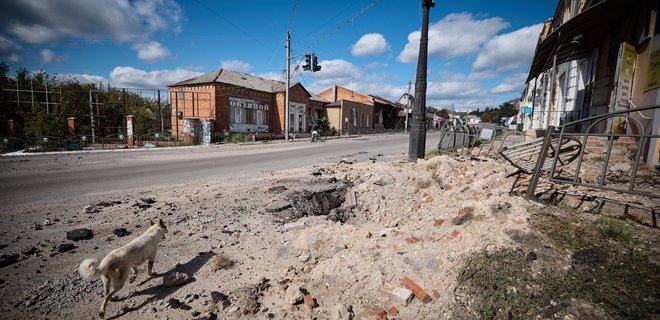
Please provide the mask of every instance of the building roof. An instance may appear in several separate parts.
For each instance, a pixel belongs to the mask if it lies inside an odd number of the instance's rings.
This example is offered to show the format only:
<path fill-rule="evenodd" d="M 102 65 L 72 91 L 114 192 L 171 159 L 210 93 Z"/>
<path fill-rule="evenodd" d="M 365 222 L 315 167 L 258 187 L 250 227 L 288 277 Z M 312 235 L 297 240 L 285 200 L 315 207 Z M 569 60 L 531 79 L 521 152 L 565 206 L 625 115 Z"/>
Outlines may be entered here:
<path fill-rule="evenodd" d="M 315 101 L 321 102 L 324 103 L 330 103 L 330 101 L 323 98 L 317 95 L 313 94 L 311 94 L 310 100 Z"/>
<path fill-rule="evenodd" d="M 284 82 L 259 77 L 234 71 L 223 69 L 219 69 L 208 73 L 182 81 L 169 86 L 170 87 L 216 83 L 221 83 L 234 85 L 259 91 L 273 93 L 285 91 L 286 86 Z M 309 94 L 309 93 L 300 83 L 296 82 L 290 84 L 290 88 L 299 85 Z"/>

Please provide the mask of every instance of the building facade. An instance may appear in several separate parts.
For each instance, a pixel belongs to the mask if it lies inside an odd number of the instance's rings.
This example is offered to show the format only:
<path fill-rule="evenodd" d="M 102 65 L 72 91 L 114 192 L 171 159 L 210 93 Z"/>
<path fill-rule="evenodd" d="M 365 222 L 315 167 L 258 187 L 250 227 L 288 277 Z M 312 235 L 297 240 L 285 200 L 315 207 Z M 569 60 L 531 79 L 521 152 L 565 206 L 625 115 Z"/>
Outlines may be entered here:
<path fill-rule="evenodd" d="M 660 20 L 658 15 L 659 1 L 601 0 L 560 0 L 553 18 L 546 22 L 541 32 L 521 103 L 521 117 L 525 130 L 540 130 L 597 115 L 639 107 L 660 104 Z M 645 125 L 648 134 L 660 132 L 660 113 L 648 112 L 630 114 Z M 647 148 L 647 163 L 657 163 L 660 155 L 658 141 L 651 141 Z M 615 133 L 624 133 L 631 129 L 623 120 L 614 120 L 613 127 Z M 596 131 L 606 130 L 603 123 Z"/>
<path fill-rule="evenodd" d="M 285 83 L 228 70 L 220 69 L 203 75 L 182 81 L 168 87 L 171 101 L 172 115 L 172 136 L 194 144 L 204 142 L 212 137 L 232 133 L 244 133 L 263 132 L 280 133 L 284 131 L 285 95 Z M 300 83 L 293 83 L 289 89 L 290 99 L 290 132 L 310 132 L 306 124 L 309 100 L 311 95 Z"/>

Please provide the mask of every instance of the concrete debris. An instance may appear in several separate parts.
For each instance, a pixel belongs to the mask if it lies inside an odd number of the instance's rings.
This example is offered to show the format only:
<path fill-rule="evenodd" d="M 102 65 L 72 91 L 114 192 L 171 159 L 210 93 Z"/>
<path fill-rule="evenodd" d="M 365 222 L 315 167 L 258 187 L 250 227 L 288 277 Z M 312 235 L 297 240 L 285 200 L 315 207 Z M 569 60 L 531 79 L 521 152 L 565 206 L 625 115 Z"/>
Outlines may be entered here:
<path fill-rule="evenodd" d="M 271 204 L 265 208 L 265 211 L 269 213 L 273 213 L 282 211 L 292 207 L 291 203 L 288 202 L 288 201 L 280 200 Z"/>

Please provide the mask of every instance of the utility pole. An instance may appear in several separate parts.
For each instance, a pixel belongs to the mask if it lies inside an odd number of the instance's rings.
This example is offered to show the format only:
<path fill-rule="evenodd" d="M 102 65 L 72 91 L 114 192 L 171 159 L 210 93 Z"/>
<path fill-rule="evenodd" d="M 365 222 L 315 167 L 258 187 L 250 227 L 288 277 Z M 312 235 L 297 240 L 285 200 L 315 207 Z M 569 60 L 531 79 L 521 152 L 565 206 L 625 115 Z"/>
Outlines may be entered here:
<path fill-rule="evenodd" d="M 291 32 L 287 31 L 286 44 L 286 71 L 285 106 L 284 123 L 285 141 L 289 141 L 289 124 L 288 126 L 289 120 L 289 102 L 290 96 L 289 98 L 290 76 L 290 33 Z"/>
<path fill-rule="evenodd" d="M 409 138 L 409 161 L 414 162 L 421 158 L 423 159 L 425 155 L 426 129 L 425 117 L 426 115 L 425 109 L 426 109 L 427 70 L 428 36 L 429 12 L 431 7 L 435 5 L 434 0 L 422 0 L 423 12 L 423 17 L 417 68 L 415 91 L 415 105 Z"/>
<path fill-rule="evenodd" d="M 290 19 L 288 24 L 286 40 L 286 85 L 285 92 L 284 123 L 285 141 L 289 141 L 289 103 L 290 95 L 289 97 L 290 78 L 291 74 L 290 73 L 290 31 L 291 23 L 295 9 L 298 3 L 298 0 L 296 0 L 293 7 L 290 15 Z"/>

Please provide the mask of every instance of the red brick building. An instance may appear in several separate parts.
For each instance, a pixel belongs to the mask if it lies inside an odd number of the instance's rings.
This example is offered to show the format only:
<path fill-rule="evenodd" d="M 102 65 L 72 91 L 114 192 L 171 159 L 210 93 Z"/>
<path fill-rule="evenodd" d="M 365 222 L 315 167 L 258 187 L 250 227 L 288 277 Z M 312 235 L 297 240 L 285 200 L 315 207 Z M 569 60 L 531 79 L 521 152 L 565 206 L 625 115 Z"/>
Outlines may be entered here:
<path fill-rule="evenodd" d="M 205 138 L 230 133 L 266 132 L 279 133 L 284 132 L 285 83 L 228 70 L 220 69 L 168 86 L 172 111 L 172 135 L 191 143 L 205 142 Z M 309 132 L 310 101 L 311 94 L 299 83 L 293 83 L 289 89 L 290 132 Z"/>

